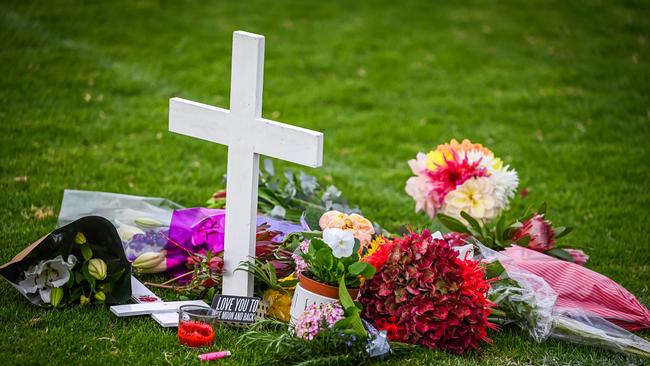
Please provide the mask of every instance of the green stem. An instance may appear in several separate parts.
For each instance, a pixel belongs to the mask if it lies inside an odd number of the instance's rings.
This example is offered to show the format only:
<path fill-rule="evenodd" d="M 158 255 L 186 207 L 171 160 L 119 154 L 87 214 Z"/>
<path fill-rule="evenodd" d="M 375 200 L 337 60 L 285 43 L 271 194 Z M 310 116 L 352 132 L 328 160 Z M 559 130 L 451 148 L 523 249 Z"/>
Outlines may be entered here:
<path fill-rule="evenodd" d="M 194 271 L 193 270 L 186 273 L 180 275 L 162 283 L 160 284 L 163 285 L 168 285 L 168 284 L 176 281 L 182 278 L 194 273 Z"/>

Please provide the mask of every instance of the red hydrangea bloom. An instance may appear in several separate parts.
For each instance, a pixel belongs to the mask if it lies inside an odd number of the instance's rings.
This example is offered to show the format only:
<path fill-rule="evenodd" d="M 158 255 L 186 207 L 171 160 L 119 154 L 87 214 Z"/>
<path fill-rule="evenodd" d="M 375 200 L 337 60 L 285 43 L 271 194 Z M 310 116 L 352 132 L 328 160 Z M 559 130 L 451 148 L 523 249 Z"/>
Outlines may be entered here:
<path fill-rule="evenodd" d="M 387 329 L 388 339 L 422 345 L 429 348 L 442 349 L 459 354 L 479 347 L 480 341 L 490 341 L 487 337 L 488 319 L 490 304 L 486 298 L 489 285 L 483 277 L 483 269 L 478 262 L 470 260 L 463 261 L 457 258 L 457 252 L 444 240 L 432 238 L 429 230 L 424 230 L 421 234 L 411 233 L 393 241 L 388 257 L 383 266 L 378 267 L 376 275 L 364 285 L 361 291 L 360 301 L 364 306 L 364 318 L 369 320 L 379 329 Z"/>
<path fill-rule="evenodd" d="M 449 160 L 445 157 L 445 165 L 440 165 L 434 170 L 427 170 L 426 174 L 433 186 L 432 190 L 429 194 L 438 207 L 441 207 L 447 194 L 455 189 L 469 179 L 472 178 L 487 176 L 488 172 L 486 168 L 479 166 L 480 160 L 470 163 L 467 157 L 461 159 L 455 150 L 451 150 L 453 158 Z"/>

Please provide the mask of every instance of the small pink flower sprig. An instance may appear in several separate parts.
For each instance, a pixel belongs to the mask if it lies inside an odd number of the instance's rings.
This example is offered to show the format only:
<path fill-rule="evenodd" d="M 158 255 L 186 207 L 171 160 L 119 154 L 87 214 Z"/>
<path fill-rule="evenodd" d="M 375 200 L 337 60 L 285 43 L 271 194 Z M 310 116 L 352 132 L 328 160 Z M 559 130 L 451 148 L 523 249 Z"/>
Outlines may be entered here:
<path fill-rule="evenodd" d="M 322 330 L 331 328 L 340 320 L 344 318 L 344 310 L 338 302 L 323 304 L 313 304 L 307 307 L 297 322 L 295 328 L 296 335 L 301 338 L 308 340 L 312 340 Z"/>

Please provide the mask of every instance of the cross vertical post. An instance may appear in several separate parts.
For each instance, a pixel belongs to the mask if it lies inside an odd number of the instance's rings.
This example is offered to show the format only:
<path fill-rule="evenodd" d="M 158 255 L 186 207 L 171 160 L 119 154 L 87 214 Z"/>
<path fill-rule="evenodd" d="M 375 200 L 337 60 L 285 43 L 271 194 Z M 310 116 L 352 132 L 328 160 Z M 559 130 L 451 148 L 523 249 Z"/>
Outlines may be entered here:
<path fill-rule="evenodd" d="M 240 262 L 249 260 L 255 256 L 259 167 L 259 156 L 264 155 L 312 167 L 319 167 L 322 163 L 323 137 L 322 133 L 261 118 L 262 102 L 264 54 L 264 36 L 238 31 L 233 34 L 230 110 L 215 107 L 179 98 L 170 98 L 169 131 L 229 146 L 228 147 L 224 260 L 223 295 L 251 296 L 253 291 L 253 276 L 244 271 L 235 271 Z"/>
<path fill-rule="evenodd" d="M 222 292 L 227 295 L 252 296 L 254 280 L 252 275 L 244 271 L 234 271 L 241 260 L 248 260 L 255 255 L 259 165 L 259 155 L 250 147 L 231 145 L 228 149 L 226 207 L 243 207 L 248 208 L 243 210 L 226 209 L 225 228 L 224 263 L 225 268 Z M 262 107 L 264 55 L 264 37 L 244 32 L 234 32 L 233 37 L 233 47 L 231 75 L 230 113 L 242 118 L 243 124 L 248 124 L 261 117 Z"/>

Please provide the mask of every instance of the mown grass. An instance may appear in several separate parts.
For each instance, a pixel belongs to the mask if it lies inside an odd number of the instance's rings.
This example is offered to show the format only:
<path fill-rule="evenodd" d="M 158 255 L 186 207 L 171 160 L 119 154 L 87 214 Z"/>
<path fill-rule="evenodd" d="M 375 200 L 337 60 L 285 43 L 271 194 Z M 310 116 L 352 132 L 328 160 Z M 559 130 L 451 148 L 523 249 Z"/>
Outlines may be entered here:
<path fill-rule="evenodd" d="M 309 172 L 338 185 L 368 216 L 390 229 L 403 224 L 430 225 L 426 217 L 413 213 L 413 203 L 402 189 L 409 174 L 407 159 L 453 137 L 482 141 L 518 170 L 531 195 L 513 205 L 515 209 L 548 201 L 552 220 L 577 229 L 566 241 L 586 247 L 591 257 L 588 266 L 615 279 L 650 305 L 649 185 L 650 89 L 650 6 L 645 2 L 572 1 L 532 2 L 360 2 L 330 1 L 322 4 L 295 2 L 140 1 L 91 2 L 0 2 L 0 185 L 3 195 L 0 205 L 0 260 L 5 261 L 35 239 L 54 228 L 63 189 L 74 188 L 166 197 L 187 206 L 201 205 L 218 185 L 225 170 L 226 148 L 167 133 L 167 98 L 177 96 L 228 107 L 231 36 L 234 30 L 242 29 L 266 35 L 264 116 L 325 132 L 325 166 Z M 32 307 L 6 283 L 0 285 L 0 357 L 11 364 L 196 364 L 195 353 L 177 345 L 174 332 L 160 328 L 148 318 L 120 320 L 101 308 L 49 311 Z M 551 341 L 539 345 L 518 329 L 504 329 L 480 352 L 461 357 L 425 350 L 416 351 L 410 358 L 390 360 L 388 364 L 502 365 L 555 364 L 638 364 L 642 361 L 598 349 Z M 238 332 L 223 329 L 217 343 L 235 354 L 223 364 L 265 364 L 259 349 L 241 349 L 234 344 Z"/>

